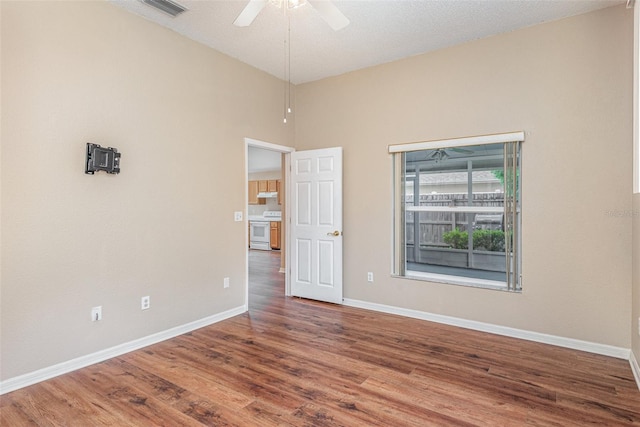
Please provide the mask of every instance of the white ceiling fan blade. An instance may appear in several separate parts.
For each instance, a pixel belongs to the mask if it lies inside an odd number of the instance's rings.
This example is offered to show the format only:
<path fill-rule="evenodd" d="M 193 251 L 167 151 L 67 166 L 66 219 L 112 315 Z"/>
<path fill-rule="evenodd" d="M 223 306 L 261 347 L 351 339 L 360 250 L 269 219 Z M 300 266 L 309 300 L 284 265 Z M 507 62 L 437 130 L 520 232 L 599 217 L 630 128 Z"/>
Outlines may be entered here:
<path fill-rule="evenodd" d="M 239 27 L 245 27 L 250 25 L 255 19 L 261 10 L 265 7 L 269 0 L 250 0 L 249 2 L 233 23 L 235 25 Z"/>
<path fill-rule="evenodd" d="M 469 154 L 474 152 L 471 150 L 461 148 L 457 148 L 455 147 L 450 149 L 451 150 L 460 153 Z"/>
<path fill-rule="evenodd" d="M 328 24 L 333 30 L 337 31 L 347 26 L 350 22 L 348 18 L 329 0 L 308 0 L 309 3 L 317 10 L 320 15 Z"/>

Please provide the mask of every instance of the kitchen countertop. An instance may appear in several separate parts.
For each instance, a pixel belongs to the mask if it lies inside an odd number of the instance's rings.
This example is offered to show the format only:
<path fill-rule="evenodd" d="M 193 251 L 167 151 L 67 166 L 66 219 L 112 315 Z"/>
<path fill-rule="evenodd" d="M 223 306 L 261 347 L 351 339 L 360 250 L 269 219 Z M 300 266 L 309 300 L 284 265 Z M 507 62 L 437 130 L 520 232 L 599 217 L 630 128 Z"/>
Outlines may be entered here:
<path fill-rule="evenodd" d="M 253 221 L 272 222 L 281 222 L 281 218 L 279 218 L 271 217 L 267 218 L 261 215 L 250 215 L 247 217 L 249 222 Z"/>

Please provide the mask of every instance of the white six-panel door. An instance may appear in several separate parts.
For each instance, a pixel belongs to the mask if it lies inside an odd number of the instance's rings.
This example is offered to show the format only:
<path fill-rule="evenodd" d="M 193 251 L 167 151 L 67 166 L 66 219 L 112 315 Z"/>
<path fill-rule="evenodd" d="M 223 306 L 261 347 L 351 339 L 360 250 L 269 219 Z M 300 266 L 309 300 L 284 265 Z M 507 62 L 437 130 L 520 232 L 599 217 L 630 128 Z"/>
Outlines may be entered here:
<path fill-rule="evenodd" d="M 343 296 L 342 283 L 342 147 L 293 152 L 291 158 L 291 295 L 300 297 L 341 304 Z"/>

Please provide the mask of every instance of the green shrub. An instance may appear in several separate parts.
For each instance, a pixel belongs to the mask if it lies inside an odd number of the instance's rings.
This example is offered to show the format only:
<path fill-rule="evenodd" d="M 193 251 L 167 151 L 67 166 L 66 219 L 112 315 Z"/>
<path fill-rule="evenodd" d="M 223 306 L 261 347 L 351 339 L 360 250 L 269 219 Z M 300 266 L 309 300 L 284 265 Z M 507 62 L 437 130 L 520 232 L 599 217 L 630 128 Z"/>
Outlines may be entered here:
<path fill-rule="evenodd" d="M 473 233 L 473 249 L 480 250 L 502 252 L 504 251 L 505 241 L 504 231 L 499 230 L 475 230 Z M 443 238 L 444 242 L 454 249 L 468 249 L 468 232 L 457 229 L 443 233 Z"/>
<path fill-rule="evenodd" d="M 457 249 L 468 249 L 468 232 L 459 230 L 457 227 L 456 229 L 448 232 L 443 233 L 443 238 L 444 242 L 451 246 L 452 248 Z"/>
<path fill-rule="evenodd" d="M 474 249 L 490 251 L 503 252 L 505 245 L 505 239 L 504 232 L 500 230 L 475 230 L 473 233 L 473 241 Z"/>

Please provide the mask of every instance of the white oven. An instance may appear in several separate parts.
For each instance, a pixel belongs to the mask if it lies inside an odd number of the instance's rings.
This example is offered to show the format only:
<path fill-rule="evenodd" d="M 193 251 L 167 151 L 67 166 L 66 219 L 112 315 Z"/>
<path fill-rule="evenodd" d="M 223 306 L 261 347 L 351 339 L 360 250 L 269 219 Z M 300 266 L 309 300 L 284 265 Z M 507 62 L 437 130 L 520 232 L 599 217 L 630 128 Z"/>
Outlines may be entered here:
<path fill-rule="evenodd" d="M 270 239 L 270 221 L 250 221 L 250 249 L 271 250 Z"/>

